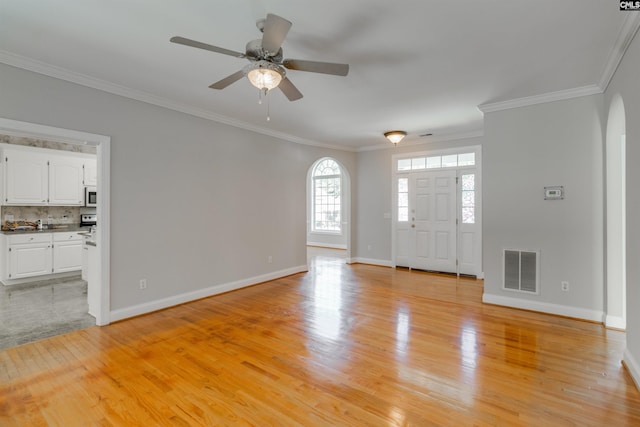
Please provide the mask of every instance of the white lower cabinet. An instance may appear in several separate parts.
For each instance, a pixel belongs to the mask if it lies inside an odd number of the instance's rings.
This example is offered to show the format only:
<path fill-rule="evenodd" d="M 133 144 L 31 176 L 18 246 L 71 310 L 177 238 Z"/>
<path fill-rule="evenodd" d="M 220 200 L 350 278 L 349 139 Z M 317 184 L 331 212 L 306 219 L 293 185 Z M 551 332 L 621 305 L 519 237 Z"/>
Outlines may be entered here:
<path fill-rule="evenodd" d="M 82 269 L 82 237 L 75 232 L 65 232 L 63 233 L 53 233 L 53 273 L 57 273 L 73 271 L 78 271 Z"/>
<path fill-rule="evenodd" d="M 80 271 L 82 267 L 82 237 L 75 232 L 61 232 L 59 233 L 35 233 L 12 235 L 2 235 L 1 242 L 2 251 L 6 254 L 0 261 L 0 278 L 6 284 L 20 283 L 25 281 L 12 282 L 16 280 L 67 272 Z"/>
<path fill-rule="evenodd" d="M 51 274 L 52 270 L 52 247 L 51 234 L 47 234 L 10 236 L 8 240 L 8 269 L 6 278 L 12 280 L 42 275 Z"/>

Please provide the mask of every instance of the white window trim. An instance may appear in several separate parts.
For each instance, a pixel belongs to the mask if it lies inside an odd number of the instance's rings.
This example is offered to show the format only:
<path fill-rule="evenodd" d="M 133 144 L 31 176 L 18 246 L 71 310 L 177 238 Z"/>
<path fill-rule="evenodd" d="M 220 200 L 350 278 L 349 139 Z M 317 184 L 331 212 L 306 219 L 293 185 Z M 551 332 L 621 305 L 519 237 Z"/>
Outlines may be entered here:
<path fill-rule="evenodd" d="M 343 212 L 342 205 L 343 189 L 344 183 L 341 165 L 333 159 L 327 159 L 322 160 L 316 164 L 311 172 L 311 190 L 312 194 L 311 203 L 311 226 L 309 234 L 312 235 L 327 235 L 342 236 L 344 227 L 343 228 L 342 218 Z M 340 185 L 340 216 L 341 220 L 339 223 L 340 230 L 315 230 L 315 193 L 316 189 L 315 182 L 319 179 L 334 179 L 339 177 Z M 315 176 L 314 174 L 317 167 L 325 160 L 331 160 L 337 164 L 341 173 L 337 175 L 323 175 Z"/>

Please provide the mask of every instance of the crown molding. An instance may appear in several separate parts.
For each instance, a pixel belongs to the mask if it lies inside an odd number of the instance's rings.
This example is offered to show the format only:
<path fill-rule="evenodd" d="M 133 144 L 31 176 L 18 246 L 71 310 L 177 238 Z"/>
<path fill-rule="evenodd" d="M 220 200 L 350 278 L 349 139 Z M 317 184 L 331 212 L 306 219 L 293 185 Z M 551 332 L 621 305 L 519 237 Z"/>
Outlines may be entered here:
<path fill-rule="evenodd" d="M 602 72 L 601 76 L 597 85 L 591 85 L 538 95 L 510 100 L 479 105 L 478 108 L 481 112 L 486 113 L 532 105 L 575 98 L 585 96 L 604 93 L 607 88 L 625 53 L 640 27 L 640 12 L 628 12 L 618 33 L 616 40 L 609 53 Z"/>
<path fill-rule="evenodd" d="M 404 140 L 398 145 L 403 147 L 408 146 L 416 146 L 439 142 L 443 142 L 460 140 L 485 136 L 483 130 L 475 130 L 477 131 L 462 132 L 436 136 L 433 136 L 420 139 L 415 139 L 408 141 Z M 387 142 L 384 145 L 380 144 L 365 147 L 361 147 L 355 151 L 359 152 L 363 152 L 381 150 L 392 150 L 396 147 Z"/>
<path fill-rule="evenodd" d="M 606 90 L 622 59 L 632 41 L 640 26 L 640 12 L 627 12 L 615 42 L 614 45 L 610 51 L 599 82 L 599 86 L 603 92 Z"/>
<path fill-rule="evenodd" d="M 0 50 L 0 63 L 51 77 L 127 98 L 165 108 L 204 119 L 220 123 L 298 144 L 345 151 L 354 151 L 354 150 L 339 146 L 327 144 L 256 126 L 202 109 L 196 108 L 145 92 L 92 77 L 8 52 Z"/>
<path fill-rule="evenodd" d="M 510 100 L 484 104 L 479 105 L 478 108 L 482 113 L 487 113 L 510 109 L 539 104 L 575 98 L 590 95 L 599 94 L 603 92 L 598 85 L 590 85 L 586 86 L 553 92 Z"/>

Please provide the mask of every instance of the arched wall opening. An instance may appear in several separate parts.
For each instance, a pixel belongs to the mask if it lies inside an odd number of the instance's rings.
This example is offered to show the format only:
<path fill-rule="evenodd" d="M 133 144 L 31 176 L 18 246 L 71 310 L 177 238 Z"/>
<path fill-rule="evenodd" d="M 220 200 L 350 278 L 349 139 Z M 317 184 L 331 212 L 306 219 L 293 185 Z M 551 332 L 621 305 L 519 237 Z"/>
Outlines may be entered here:
<path fill-rule="evenodd" d="M 605 326 L 612 328 L 626 329 L 626 214 L 625 191 L 626 159 L 625 153 L 626 123 L 624 103 L 621 95 L 617 94 L 612 98 L 609 108 L 606 137 L 606 264 Z"/>
<path fill-rule="evenodd" d="M 336 249 L 346 250 L 346 262 L 351 263 L 351 184 L 350 175 L 346 167 L 336 159 L 331 157 L 322 157 L 312 164 L 307 173 L 307 206 L 306 213 L 307 235 L 307 246 L 315 246 Z M 340 169 L 340 232 L 327 232 L 320 230 L 315 230 L 313 225 L 314 217 L 314 199 L 315 195 L 314 184 L 314 172 L 319 165 L 327 159 L 336 163 Z"/>

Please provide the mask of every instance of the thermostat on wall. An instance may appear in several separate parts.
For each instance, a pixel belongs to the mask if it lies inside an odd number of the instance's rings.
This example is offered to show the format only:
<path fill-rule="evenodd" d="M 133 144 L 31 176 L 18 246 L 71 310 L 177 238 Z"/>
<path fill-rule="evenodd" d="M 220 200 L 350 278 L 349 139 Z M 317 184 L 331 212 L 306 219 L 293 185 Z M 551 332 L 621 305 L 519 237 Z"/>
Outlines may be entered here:
<path fill-rule="evenodd" d="M 564 190 L 563 186 L 555 186 L 551 187 L 544 187 L 544 191 L 545 195 L 544 199 L 547 200 L 560 200 L 564 199 Z"/>

